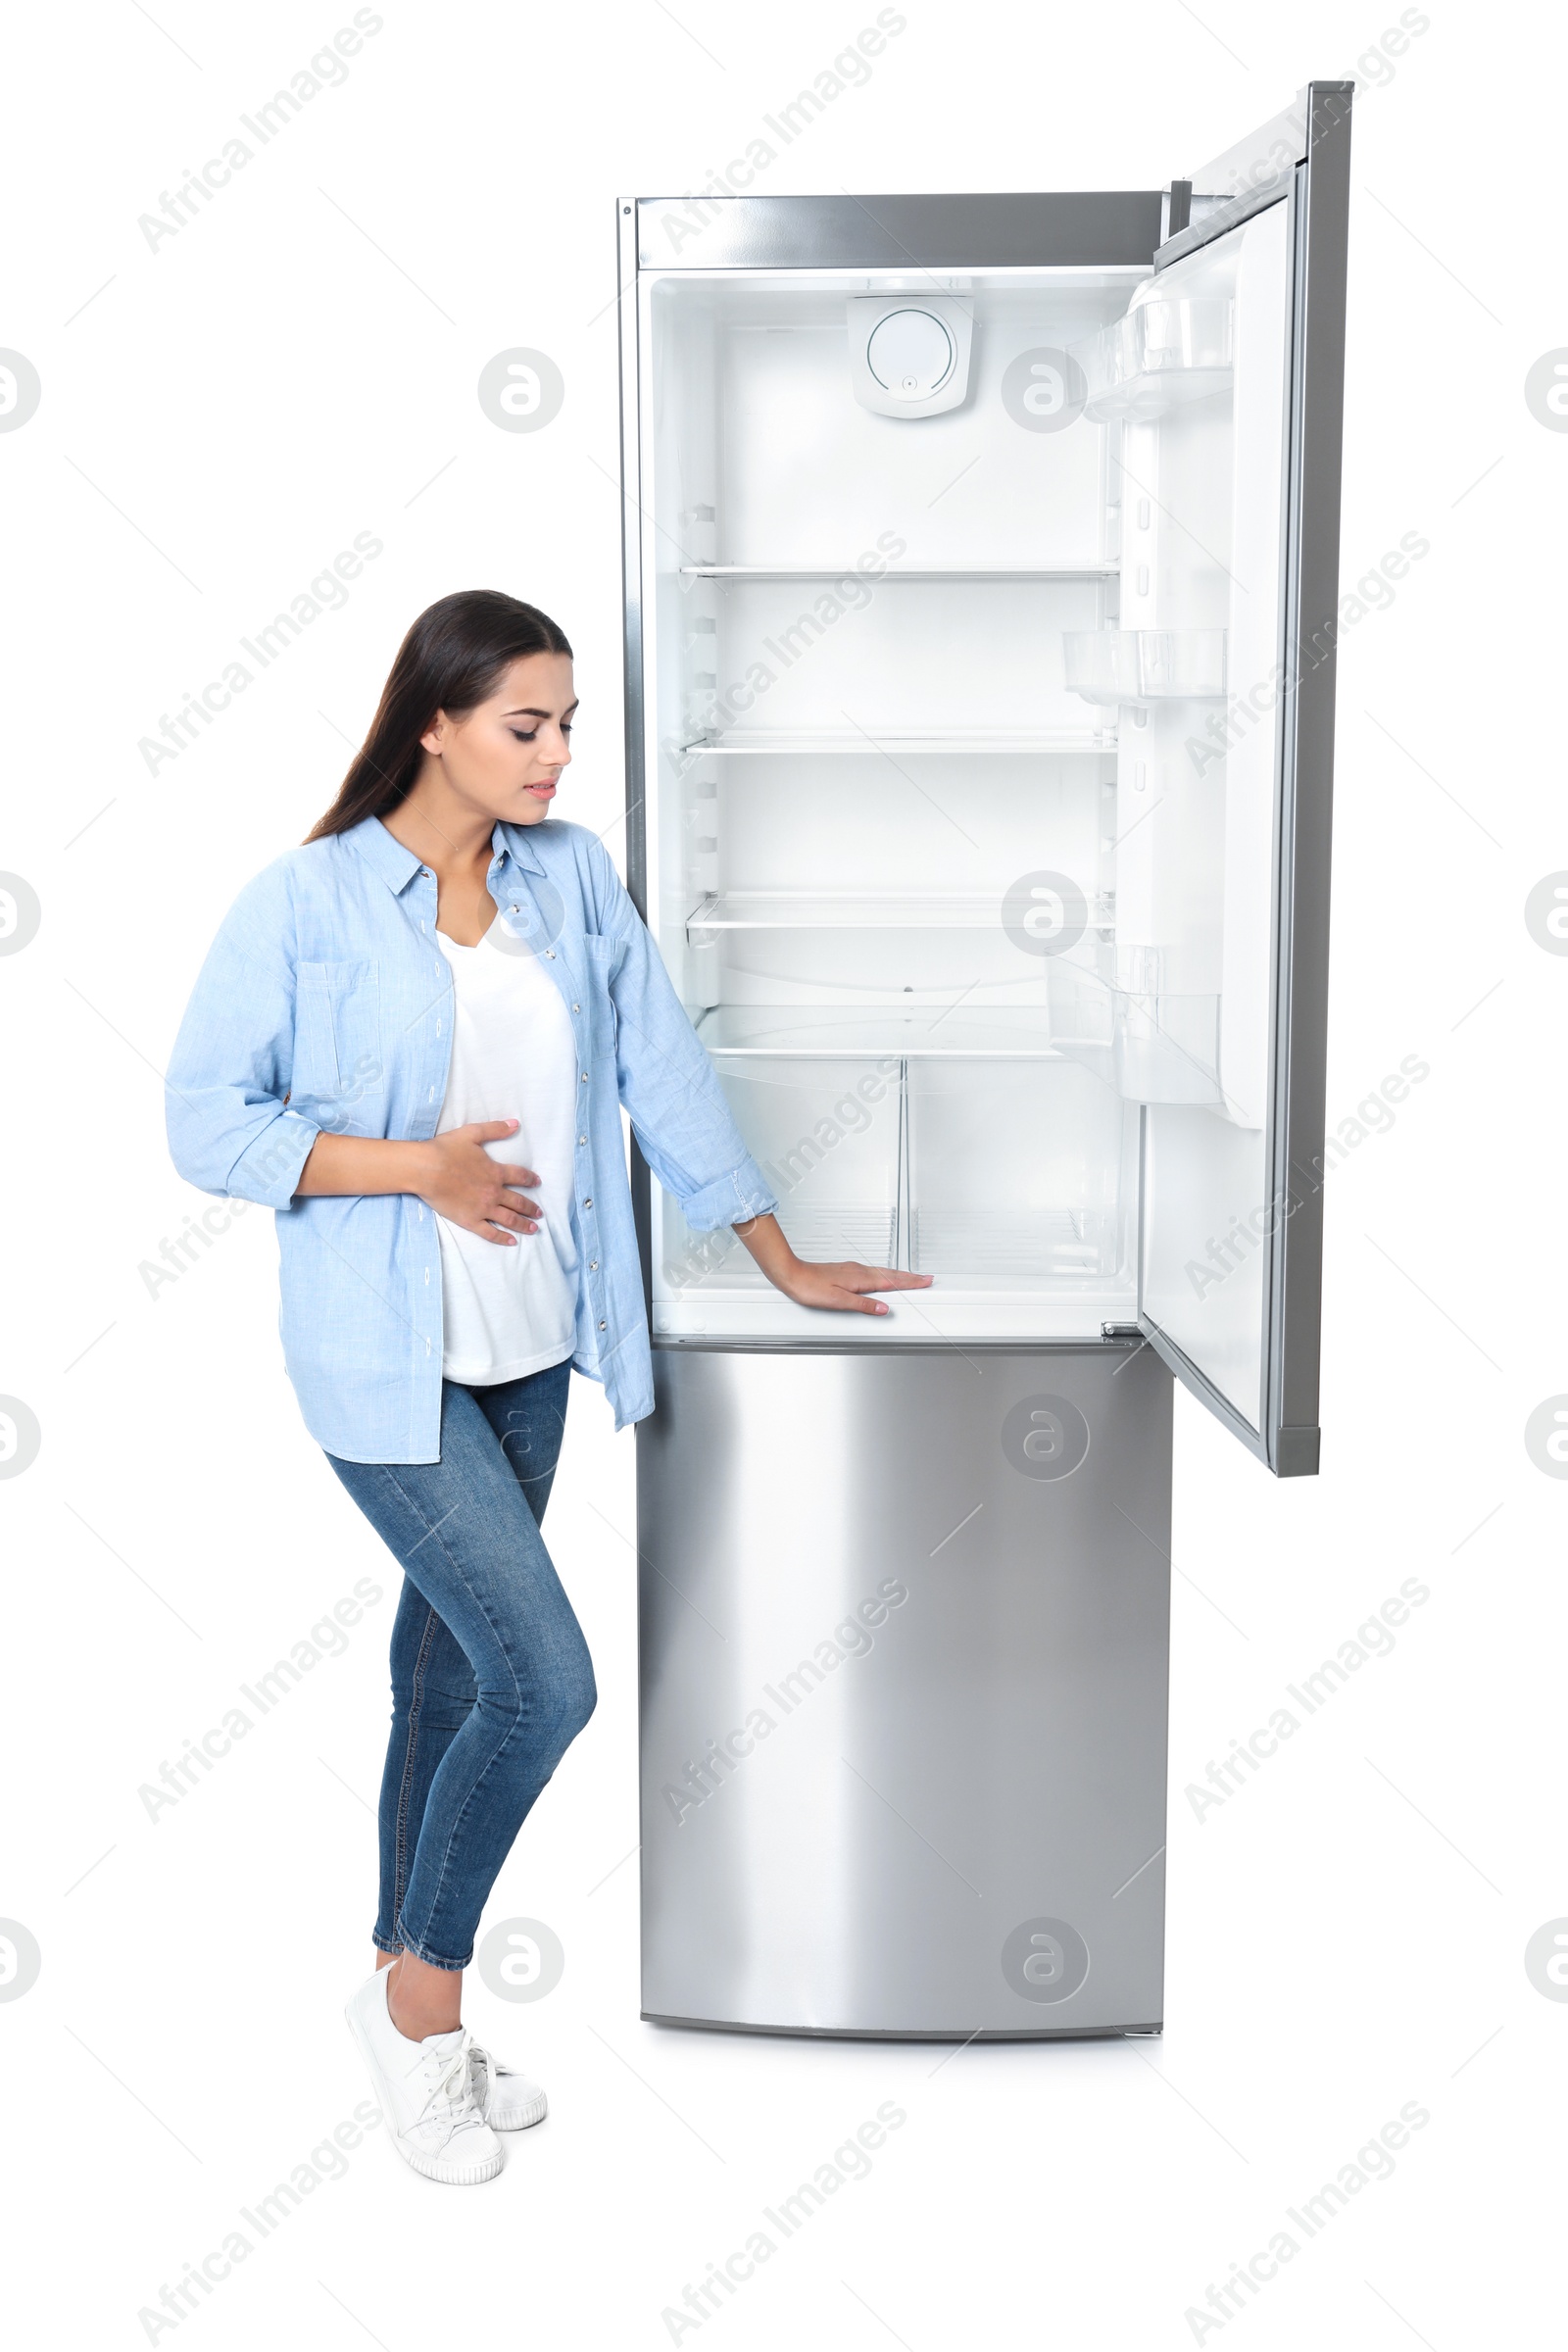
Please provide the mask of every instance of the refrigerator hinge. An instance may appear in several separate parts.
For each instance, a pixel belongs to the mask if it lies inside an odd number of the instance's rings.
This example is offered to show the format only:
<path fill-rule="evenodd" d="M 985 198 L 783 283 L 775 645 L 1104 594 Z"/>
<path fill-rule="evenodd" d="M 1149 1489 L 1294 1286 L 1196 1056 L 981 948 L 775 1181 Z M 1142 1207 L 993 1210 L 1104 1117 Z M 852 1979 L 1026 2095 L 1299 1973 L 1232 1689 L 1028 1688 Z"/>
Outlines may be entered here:
<path fill-rule="evenodd" d="M 1193 183 L 1190 179 L 1174 179 L 1162 196 L 1162 243 L 1185 230 L 1191 223 L 1191 214 Z"/>
<path fill-rule="evenodd" d="M 1102 1338 L 1107 1340 L 1140 1339 L 1146 1337 L 1140 1324 L 1133 1322 L 1102 1321 L 1101 1328 Z"/>

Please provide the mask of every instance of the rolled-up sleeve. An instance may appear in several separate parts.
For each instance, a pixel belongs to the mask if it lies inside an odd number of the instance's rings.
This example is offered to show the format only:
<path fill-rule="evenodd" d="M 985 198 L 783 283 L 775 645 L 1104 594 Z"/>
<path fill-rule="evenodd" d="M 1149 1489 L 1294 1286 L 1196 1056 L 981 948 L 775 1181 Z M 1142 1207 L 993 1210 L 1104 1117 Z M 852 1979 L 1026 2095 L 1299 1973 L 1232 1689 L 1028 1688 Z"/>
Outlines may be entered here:
<path fill-rule="evenodd" d="M 596 845 L 595 875 L 601 929 L 620 942 L 609 987 L 616 1017 L 617 1086 L 639 1147 L 662 1187 L 677 1200 L 692 1231 L 711 1231 L 772 1210 L 778 1204 L 742 1137 L 707 1052 L 698 1038 L 662 958 L 606 853 Z"/>
<path fill-rule="evenodd" d="M 289 1208 L 301 1170 L 319 1130 L 317 1125 L 284 1107 L 291 1084 L 295 1015 L 294 925 L 286 875 L 274 865 L 249 885 L 226 915 L 200 971 L 176 1038 L 166 1077 L 166 1120 L 172 1157 L 180 1174 L 202 1190 L 281 1209 Z"/>

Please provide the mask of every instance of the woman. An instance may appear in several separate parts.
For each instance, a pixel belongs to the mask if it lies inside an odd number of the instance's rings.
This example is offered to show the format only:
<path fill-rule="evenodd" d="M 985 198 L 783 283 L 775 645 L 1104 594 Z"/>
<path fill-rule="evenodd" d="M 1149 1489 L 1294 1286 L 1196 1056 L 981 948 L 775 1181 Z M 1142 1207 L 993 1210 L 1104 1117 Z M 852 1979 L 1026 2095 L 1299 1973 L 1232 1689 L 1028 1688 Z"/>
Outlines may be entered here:
<path fill-rule="evenodd" d="M 308 1429 L 405 1572 L 392 1640 L 393 1721 L 379 1808 L 380 1889 L 374 1971 L 346 2010 L 396 2145 L 416 2172 L 466 2184 L 500 2172 L 500 2132 L 543 2118 L 545 2093 L 477 2045 L 461 2023 L 462 1982 L 484 1902 L 526 1814 L 596 1703 L 591 1658 L 538 1531 L 560 1450 L 570 1369 L 603 1382 L 619 1428 L 653 1410 L 652 1368 L 618 1106 L 624 1103 L 646 1159 L 698 1232 L 731 1224 L 772 1284 L 803 1305 L 885 1314 L 870 1291 L 916 1286 L 928 1277 L 797 1259 L 660 957 L 598 839 L 551 816 L 576 710 L 569 644 L 545 614 L 498 592 L 447 596 L 418 617 L 399 650 L 366 744 L 315 831 L 249 884 L 226 916 L 197 981 L 168 1073 L 169 1135 L 176 1166 L 193 1184 L 277 1211 L 284 1354 Z"/>

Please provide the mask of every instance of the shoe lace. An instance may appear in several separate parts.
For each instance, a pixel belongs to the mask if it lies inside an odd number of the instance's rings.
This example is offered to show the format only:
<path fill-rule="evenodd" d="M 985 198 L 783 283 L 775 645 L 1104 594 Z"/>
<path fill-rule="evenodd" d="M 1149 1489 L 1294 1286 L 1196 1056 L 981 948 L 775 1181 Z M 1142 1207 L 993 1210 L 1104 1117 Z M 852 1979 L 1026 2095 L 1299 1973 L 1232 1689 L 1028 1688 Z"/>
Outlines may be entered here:
<path fill-rule="evenodd" d="M 479 2117 L 472 2078 L 476 2046 L 466 2029 L 463 2030 L 460 2039 L 445 2053 L 423 2052 L 409 2072 L 422 2066 L 426 2071 L 426 2095 L 416 2121 L 447 2119 L 452 2125 Z"/>

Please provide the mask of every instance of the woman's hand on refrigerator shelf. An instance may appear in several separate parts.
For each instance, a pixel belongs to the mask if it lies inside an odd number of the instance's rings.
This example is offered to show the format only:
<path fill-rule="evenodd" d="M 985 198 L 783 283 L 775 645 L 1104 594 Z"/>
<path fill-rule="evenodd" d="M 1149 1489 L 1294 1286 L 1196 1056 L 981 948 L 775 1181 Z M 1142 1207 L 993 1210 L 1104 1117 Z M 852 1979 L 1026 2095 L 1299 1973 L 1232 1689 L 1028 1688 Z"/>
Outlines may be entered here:
<path fill-rule="evenodd" d="M 889 1268 L 867 1266 L 855 1261 L 826 1263 L 799 1259 L 790 1247 L 775 1217 L 769 1213 L 736 1225 L 734 1230 L 771 1283 L 794 1301 L 809 1307 L 884 1315 L 891 1310 L 870 1293 L 930 1287 L 932 1277 Z"/>
<path fill-rule="evenodd" d="M 803 1305 L 818 1308 L 845 1309 L 880 1316 L 891 1311 L 884 1302 L 865 1294 L 889 1290 L 906 1290 L 929 1287 L 933 1277 L 895 1269 L 871 1267 L 853 1261 L 827 1263 L 795 1258 L 787 1270 L 770 1278 L 784 1294 Z"/>

